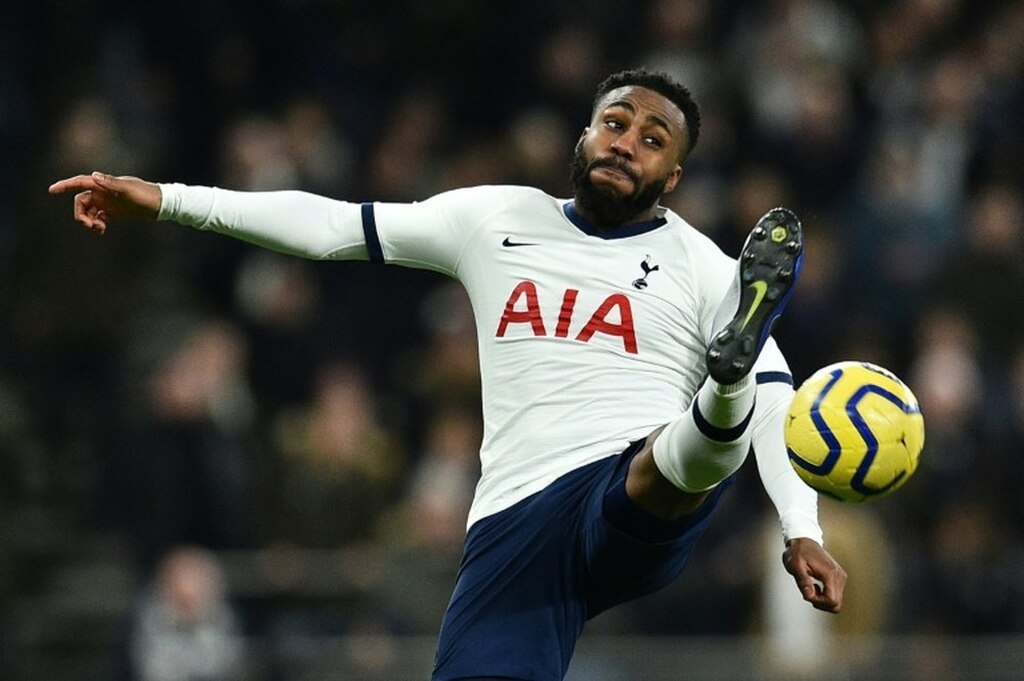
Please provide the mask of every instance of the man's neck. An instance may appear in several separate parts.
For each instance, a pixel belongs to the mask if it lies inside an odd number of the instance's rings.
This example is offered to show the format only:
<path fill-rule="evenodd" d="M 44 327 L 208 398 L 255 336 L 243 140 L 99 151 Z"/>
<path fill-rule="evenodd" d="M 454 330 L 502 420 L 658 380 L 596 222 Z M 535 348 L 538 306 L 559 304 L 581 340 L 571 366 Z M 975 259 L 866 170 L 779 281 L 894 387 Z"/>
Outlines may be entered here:
<path fill-rule="evenodd" d="M 606 221 L 601 225 L 596 224 L 579 211 L 575 201 L 570 201 L 564 205 L 563 210 L 566 216 L 579 230 L 589 235 L 599 237 L 603 239 L 614 239 L 642 234 L 658 228 L 666 224 L 666 219 L 656 207 L 651 211 L 644 211 L 635 217 L 622 221 Z"/>
<path fill-rule="evenodd" d="M 581 203 L 577 196 L 574 200 L 574 204 L 577 211 L 595 230 L 604 232 L 618 229 L 624 226 L 655 220 L 658 216 L 658 206 L 655 204 L 635 214 L 619 219 L 608 219 L 597 214 L 589 208 Z"/>

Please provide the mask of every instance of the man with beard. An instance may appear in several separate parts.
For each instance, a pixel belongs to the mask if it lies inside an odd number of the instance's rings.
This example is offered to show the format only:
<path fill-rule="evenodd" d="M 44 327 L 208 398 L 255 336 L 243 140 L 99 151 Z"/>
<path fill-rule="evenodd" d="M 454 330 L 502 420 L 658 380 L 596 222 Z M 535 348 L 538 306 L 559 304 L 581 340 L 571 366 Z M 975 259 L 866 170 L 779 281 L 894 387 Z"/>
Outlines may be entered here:
<path fill-rule="evenodd" d="M 784 415 L 792 394 L 792 376 L 769 332 L 793 290 L 802 256 L 801 225 L 785 208 L 771 209 L 756 225 L 736 262 L 679 216 L 657 205 L 660 196 L 674 189 L 700 131 L 699 109 L 686 89 L 663 74 L 634 69 L 612 75 L 598 87 L 590 124 L 581 134 L 572 167 L 573 199 L 557 199 L 531 187 L 489 186 L 453 190 L 414 204 L 340 202 L 301 192 L 239 192 L 94 174 L 56 182 L 50 192 L 76 191 L 75 219 L 101 233 L 114 218 L 163 219 L 230 235 L 283 252 L 316 259 L 361 259 L 435 270 L 458 279 L 469 293 L 475 314 L 480 355 L 485 432 L 480 454 L 482 473 L 468 520 L 468 533 L 458 580 L 442 624 L 433 680 L 512 679 L 543 681 L 562 679 L 585 621 L 610 607 L 657 590 L 675 580 L 733 475 L 753 447 L 764 486 L 778 509 L 785 543 L 783 559 L 805 599 L 819 609 L 836 613 L 841 605 L 846 574 L 822 547 L 815 493 L 798 481 L 787 460 L 782 433 Z"/>

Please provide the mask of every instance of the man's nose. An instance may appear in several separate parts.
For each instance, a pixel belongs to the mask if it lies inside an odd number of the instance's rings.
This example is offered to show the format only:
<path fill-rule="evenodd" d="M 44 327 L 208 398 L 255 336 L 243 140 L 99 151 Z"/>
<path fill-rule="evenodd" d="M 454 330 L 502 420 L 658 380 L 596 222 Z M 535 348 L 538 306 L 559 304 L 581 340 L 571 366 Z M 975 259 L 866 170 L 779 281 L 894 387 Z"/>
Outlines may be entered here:
<path fill-rule="evenodd" d="M 618 155 L 627 159 L 632 159 L 635 155 L 637 139 L 635 133 L 627 130 L 614 139 L 611 146 L 612 151 Z"/>

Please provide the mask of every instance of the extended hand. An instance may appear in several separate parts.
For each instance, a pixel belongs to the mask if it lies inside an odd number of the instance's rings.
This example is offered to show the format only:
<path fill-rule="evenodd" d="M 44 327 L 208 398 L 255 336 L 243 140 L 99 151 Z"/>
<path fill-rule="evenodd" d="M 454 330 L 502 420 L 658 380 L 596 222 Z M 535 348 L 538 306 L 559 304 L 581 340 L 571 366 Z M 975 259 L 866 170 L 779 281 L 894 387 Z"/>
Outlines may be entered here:
<path fill-rule="evenodd" d="M 804 599 L 820 610 L 836 613 L 841 609 L 847 574 L 839 564 L 823 547 L 813 540 L 805 538 L 798 538 L 788 541 L 783 557 L 784 568 L 793 576 Z"/>
<path fill-rule="evenodd" d="M 130 176 L 115 177 L 104 173 L 95 172 L 90 175 L 80 175 L 55 182 L 49 188 L 48 192 L 54 195 L 76 190 L 74 201 L 74 219 L 86 227 L 101 234 L 105 232 L 109 220 L 120 219 L 149 221 L 157 219 L 162 197 L 158 185 Z"/>

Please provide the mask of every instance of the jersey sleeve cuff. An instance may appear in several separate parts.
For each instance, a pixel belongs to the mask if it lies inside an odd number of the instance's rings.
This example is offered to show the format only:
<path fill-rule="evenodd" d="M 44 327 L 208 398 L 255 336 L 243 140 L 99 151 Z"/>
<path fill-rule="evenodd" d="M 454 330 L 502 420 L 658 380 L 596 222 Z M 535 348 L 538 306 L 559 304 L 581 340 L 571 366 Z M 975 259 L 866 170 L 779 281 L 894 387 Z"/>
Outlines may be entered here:
<path fill-rule="evenodd" d="M 784 540 L 787 541 L 799 538 L 808 538 L 813 540 L 820 545 L 824 545 L 823 533 L 818 521 L 814 516 L 796 512 L 791 512 L 783 515 L 780 518 Z"/>
<path fill-rule="evenodd" d="M 176 222 L 202 230 L 207 228 L 208 219 L 212 211 L 214 200 L 214 188 L 198 186 L 191 186 L 179 183 L 158 183 L 161 193 L 161 203 L 157 219 Z"/>

